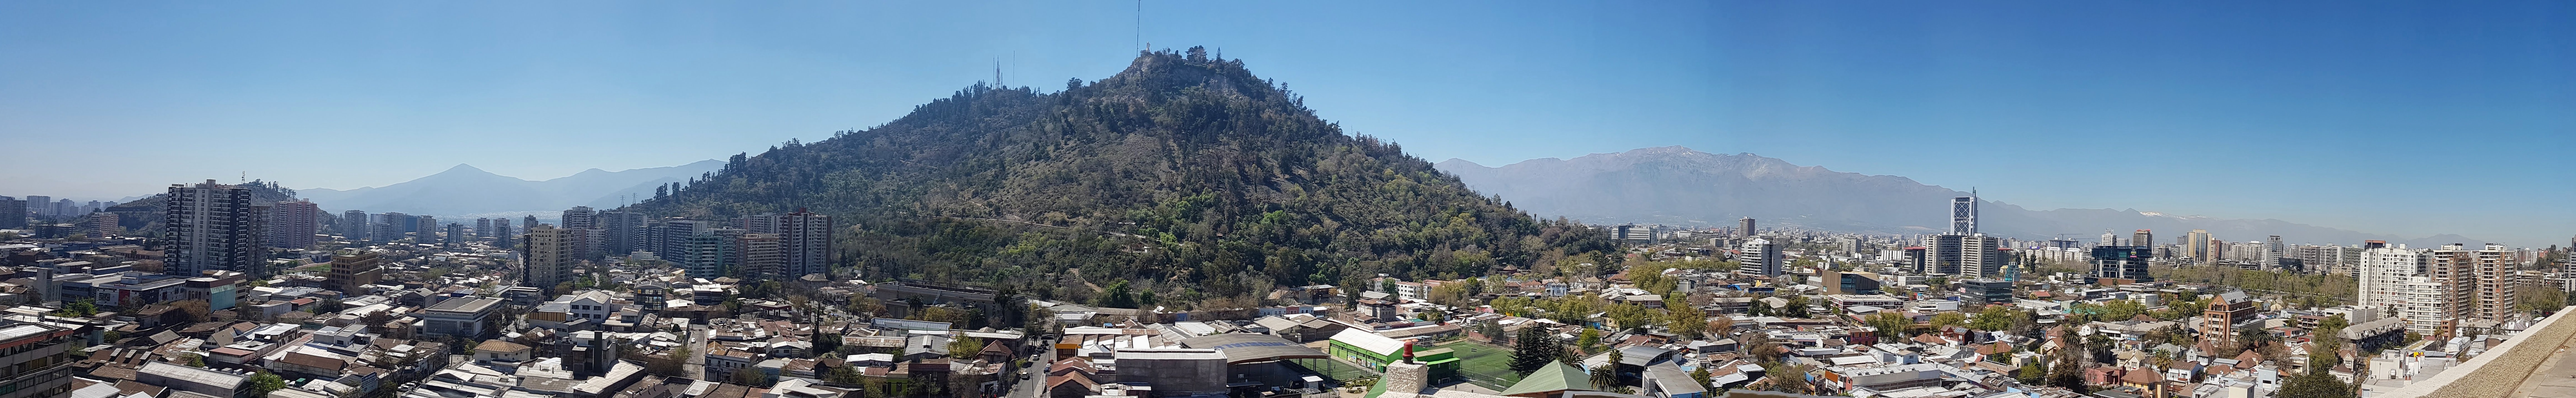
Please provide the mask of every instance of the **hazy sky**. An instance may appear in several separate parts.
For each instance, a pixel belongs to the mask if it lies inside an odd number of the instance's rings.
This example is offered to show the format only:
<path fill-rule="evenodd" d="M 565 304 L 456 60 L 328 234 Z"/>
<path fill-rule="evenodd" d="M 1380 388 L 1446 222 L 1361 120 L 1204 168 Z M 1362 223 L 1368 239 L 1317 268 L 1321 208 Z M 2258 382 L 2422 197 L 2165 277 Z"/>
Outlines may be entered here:
<path fill-rule="evenodd" d="M 2529 245 L 2565 244 L 2576 224 L 2576 7 L 2572 2 L 2262 2 L 2247 4 L 2144 2 L 1748 2 L 1610 3 L 1427 2 L 1143 3 L 1141 39 L 1160 49 L 1208 45 L 1305 95 L 1309 106 L 1353 132 L 1390 138 L 1428 160 L 1463 158 L 1489 165 L 1674 144 L 1717 153 L 1748 152 L 1850 172 L 1902 175 L 2033 208 L 2124 208 L 2228 217 L 2267 218 L 2410 236 L 2452 233 Z M 993 74 L 999 57 L 1009 84 L 1059 89 L 1067 78 L 1098 79 L 1122 69 L 1139 47 L 1137 3 L 1113 1 L 943 4 L 526 2 L 216 3 L 115 4 L 0 0 L 0 134 L 16 167 L 0 177 L 0 195 L 48 194 L 87 200 L 152 193 L 169 183 L 249 175 L 303 187 L 350 188 L 396 183 L 466 162 L 503 175 L 545 180 L 596 167 L 611 170 L 676 165 L 877 124 Z"/>

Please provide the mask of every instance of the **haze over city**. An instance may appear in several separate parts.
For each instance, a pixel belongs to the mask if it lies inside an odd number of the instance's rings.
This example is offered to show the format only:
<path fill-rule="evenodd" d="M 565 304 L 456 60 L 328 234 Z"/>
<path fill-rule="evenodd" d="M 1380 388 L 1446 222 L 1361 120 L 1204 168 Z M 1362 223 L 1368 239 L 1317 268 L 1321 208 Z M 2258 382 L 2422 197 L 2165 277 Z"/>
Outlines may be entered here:
<path fill-rule="evenodd" d="M 175 6 L 103 12 L 108 5 L 17 3 L 0 19 L 0 47 L 10 58 L 49 60 L 0 64 L 0 130 L 31 148 L 148 140 L 118 162 L 79 162 L 81 151 L 26 152 L 30 163 L 85 165 L 0 177 L 5 193 L 107 200 L 154 193 L 166 183 L 249 175 L 299 188 L 349 189 L 401 182 L 461 164 L 537 181 L 592 168 L 615 170 L 678 165 L 884 122 L 916 103 L 992 77 L 997 58 L 1007 83 L 1051 90 L 1124 62 L 1141 40 L 1160 48 L 1203 44 L 1268 71 L 1353 132 L 1391 139 L 1428 160 L 1462 158 L 1489 165 L 1677 144 L 1716 154 L 1747 152 L 1840 171 L 1897 175 L 2036 208 L 2115 208 L 2234 218 L 2269 218 L 2400 235 L 2452 233 L 2531 245 L 2563 240 L 2576 211 L 2556 204 L 2572 193 L 2561 172 L 2576 164 L 2555 152 L 2576 138 L 2576 63 L 2565 2 L 2509 2 L 2454 6 L 2365 6 L 2334 2 L 2267 3 L 2221 13 L 2146 4 L 1891 4 L 1876 8 L 1780 3 L 1465 6 L 1461 4 L 1141 4 L 1133 4 L 1028 2 L 956 5 L 639 6 L 493 3 Z M 2354 189 L 2393 182 L 2485 184 L 2474 195 L 2432 191 L 2359 194 Z M 367 152 L 366 147 L 400 153 L 338 167 L 321 154 Z M 308 156 L 225 157 L 260 150 Z M 1271 14 L 1250 21 L 1215 15 Z"/>
<path fill-rule="evenodd" d="M 2576 237 L 2576 159 L 2576 2 L 2528 0 L 2460 3 L 2295 0 L 2268 2 L 1299 2 L 635 3 L 582 1 L 99 3 L 0 0 L 0 137 L 14 166 L 0 182 L 0 398 L 2576 398 Z"/>

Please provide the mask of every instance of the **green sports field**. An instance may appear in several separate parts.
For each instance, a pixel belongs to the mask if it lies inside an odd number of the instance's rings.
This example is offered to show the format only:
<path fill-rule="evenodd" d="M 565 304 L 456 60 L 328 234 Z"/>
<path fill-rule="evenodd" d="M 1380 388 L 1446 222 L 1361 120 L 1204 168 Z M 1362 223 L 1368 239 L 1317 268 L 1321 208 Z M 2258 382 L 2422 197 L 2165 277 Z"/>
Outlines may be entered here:
<path fill-rule="evenodd" d="M 1512 353 L 1511 349 L 1488 344 L 1464 340 L 1460 340 L 1436 346 L 1451 349 L 1460 361 L 1460 371 L 1470 382 L 1479 386 L 1499 391 L 1519 381 L 1521 377 L 1509 369 Z"/>

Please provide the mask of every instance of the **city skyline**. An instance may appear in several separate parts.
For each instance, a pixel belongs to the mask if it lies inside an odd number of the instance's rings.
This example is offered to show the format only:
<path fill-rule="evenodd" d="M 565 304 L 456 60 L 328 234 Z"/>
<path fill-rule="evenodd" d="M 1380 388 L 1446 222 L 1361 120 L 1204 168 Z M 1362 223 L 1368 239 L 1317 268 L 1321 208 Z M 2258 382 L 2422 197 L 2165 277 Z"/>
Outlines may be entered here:
<path fill-rule="evenodd" d="M 993 77 L 998 62 L 1006 84 L 1054 90 L 1067 78 L 1098 79 L 1122 67 L 1142 42 L 1159 49 L 1206 45 L 1308 95 L 1311 107 L 1355 133 L 1387 137 L 1426 159 L 1461 158 L 1491 164 L 1676 144 L 1718 153 L 1750 152 L 1848 172 L 1900 175 L 2034 208 L 2119 208 L 2231 218 L 2264 218 L 2403 235 L 2450 233 L 2517 242 L 2562 242 L 2576 212 L 2550 203 L 2572 192 L 2553 175 L 2572 164 L 2545 151 L 2570 141 L 2576 63 L 2565 43 L 2567 3 L 2525 2 L 2441 7 L 2337 7 L 2338 3 L 2269 3 L 2222 15 L 2184 7 L 2129 5 L 1874 7 L 1791 4 L 1470 8 L 1445 5 L 1211 5 L 1047 4 L 844 6 L 776 11 L 686 5 L 602 13 L 584 5 L 443 4 L 143 9 L 128 14 L 82 4 L 10 4 L 0 52 L 41 62 L 0 65 L 0 130 L 34 148 L 145 140 L 137 162 L 75 163 L 77 150 L 28 154 L 32 163 L 82 165 L 0 177 L 1 194 L 103 199 L 148 194 L 167 184 L 249 174 L 294 188 L 384 186 L 464 162 L 526 179 L 686 163 L 885 122 L 920 102 Z M 351 145 L 390 146 L 421 155 L 371 158 L 367 167 L 310 167 L 329 158 L 217 156 L 263 150 L 318 154 Z M 2369 195 L 2320 194 L 2393 181 L 2437 182 L 2496 180 L 2477 196 L 2422 192 Z M 1040 17 L 1046 21 L 963 29 L 957 21 Z M 1219 21 L 1210 15 L 1277 14 L 1280 21 Z M 2103 169 L 2145 180 L 2094 179 Z M 2130 189 L 2144 180 L 2167 189 Z"/>

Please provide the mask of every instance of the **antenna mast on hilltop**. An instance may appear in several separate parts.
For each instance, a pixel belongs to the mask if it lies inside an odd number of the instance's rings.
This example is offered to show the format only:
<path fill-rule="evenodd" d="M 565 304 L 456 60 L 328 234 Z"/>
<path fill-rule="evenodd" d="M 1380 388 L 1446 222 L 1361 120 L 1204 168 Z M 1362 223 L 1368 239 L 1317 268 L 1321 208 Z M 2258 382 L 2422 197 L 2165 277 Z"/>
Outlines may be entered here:
<path fill-rule="evenodd" d="M 994 72 L 995 73 L 994 86 L 998 88 L 1003 86 L 1000 58 L 996 56 Z"/>
<path fill-rule="evenodd" d="M 1142 0 L 1136 0 L 1135 23 L 1135 37 L 1134 41 L 1140 50 L 1146 50 L 1145 46 L 1141 40 L 1141 8 Z"/>

